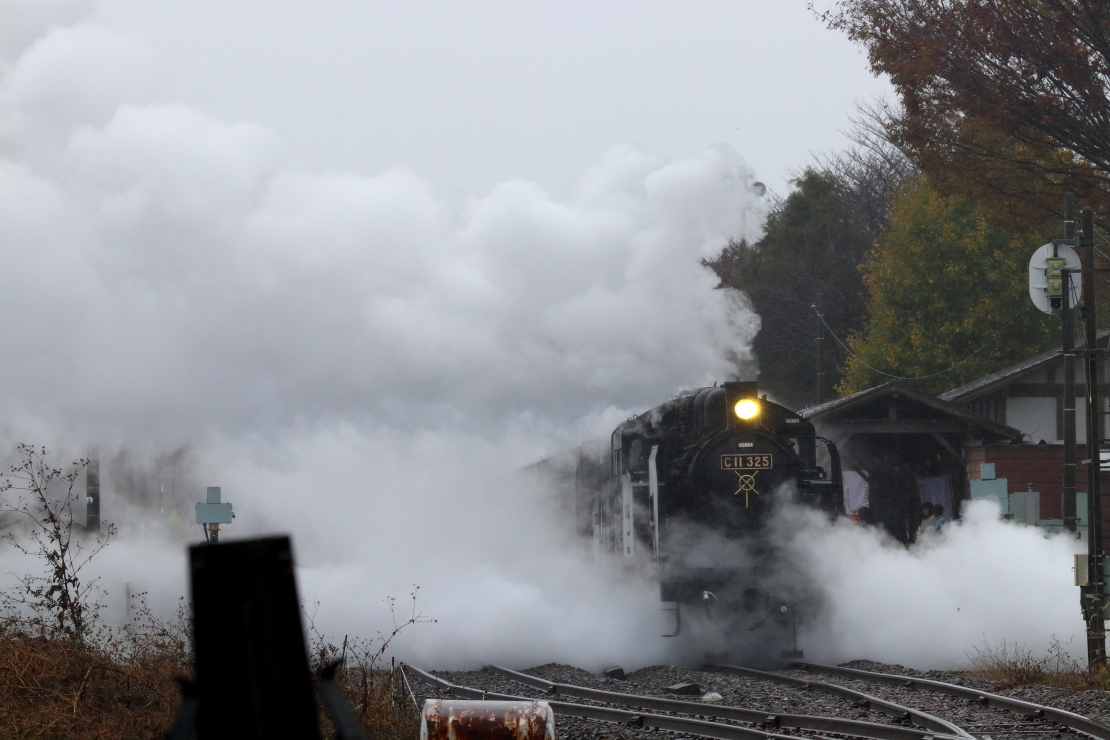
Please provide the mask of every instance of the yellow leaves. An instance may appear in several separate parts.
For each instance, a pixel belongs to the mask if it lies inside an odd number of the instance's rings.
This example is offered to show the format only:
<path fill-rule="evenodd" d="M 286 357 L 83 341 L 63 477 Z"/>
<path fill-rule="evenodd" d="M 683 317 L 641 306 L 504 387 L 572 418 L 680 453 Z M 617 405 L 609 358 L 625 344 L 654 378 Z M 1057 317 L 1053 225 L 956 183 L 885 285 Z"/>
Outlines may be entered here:
<path fill-rule="evenodd" d="M 1025 283 L 1025 262 L 1040 241 L 1035 235 L 1006 233 L 996 228 L 975 205 L 960 197 L 945 197 L 923 184 L 905 191 L 895 203 L 890 231 L 865 266 L 865 283 L 870 290 L 868 332 L 852 336 L 847 343 L 860 359 L 848 358 L 839 389 L 842 393 L 854 392 L 889 379 L 867 368 L 865 363 L 897 376 L 931 375 L 959 365 L 937 376 L 914 384 L 929 392 L 941 392 L 1049 347 L 1053 339 L 1052 324 L 1029 303 Z"/>

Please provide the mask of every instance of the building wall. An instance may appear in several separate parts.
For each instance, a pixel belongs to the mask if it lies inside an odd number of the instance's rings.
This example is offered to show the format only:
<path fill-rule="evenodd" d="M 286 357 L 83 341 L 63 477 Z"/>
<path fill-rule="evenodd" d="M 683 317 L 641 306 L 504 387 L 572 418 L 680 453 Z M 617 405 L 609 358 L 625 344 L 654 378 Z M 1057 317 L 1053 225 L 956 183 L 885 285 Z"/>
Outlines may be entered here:
<path fill-rule="evenodd" d="M 1022 445 L 999 445 L 973 446 L 965 448 L 969 480 L 981 480 L 981 463 L 995 463 L 995 478 L 1006 478 L 1009 493 L 1028 490 L 1031 483 L 1034 490 L 1040 493 L 1040 515 L 1042 519 L 1062 518 L 1061 503 L 1063 484 L 1063 447 L 1059 445 L 1026 444 Z M 1086 456 L 1085 448 L 1078 448 L 1076 456 L 1077 470 L 1077 491 L 1083 492 L 1087 490 L 1086 466 L 1080 463 Z M 1103 521 L 1110 521 L 1110 496 L 1103 496 Z M 1110 476 L 1104 473 L 1102 477 L 1102 490 L 1110 494 Z"/>
<path fill-rule="evenodd" d="M 1006 407 L 1006 424 L 1028 435 L 1030 440 L 1035 443 L 1043 439 L 1050 442 L 1057 440 L 1057 400 L 1053 397 L 1010 397 L 1005 399 Z"/>
<path fill-rule="evenodd" d="M 975 400 L 958 403 L 967 410 L 1020 430 L 1028 436 L 1027 442 L 1037 443 L 1042 439 L 1049 443 L 1063 441 L 1063 378 L 1062 361 L 1051 367 L 1043 367 L 1011 380 L 1009 384 Z M 1077 367 L 1076 431 L 1078 443 L 1086 443 L 1086 400 L 1081 367 Z M 1110 386 L 1100 385 L 1102 411 L 1110 410 Z M 1106 418 L 1102 422 L 1105 438 Z"/>

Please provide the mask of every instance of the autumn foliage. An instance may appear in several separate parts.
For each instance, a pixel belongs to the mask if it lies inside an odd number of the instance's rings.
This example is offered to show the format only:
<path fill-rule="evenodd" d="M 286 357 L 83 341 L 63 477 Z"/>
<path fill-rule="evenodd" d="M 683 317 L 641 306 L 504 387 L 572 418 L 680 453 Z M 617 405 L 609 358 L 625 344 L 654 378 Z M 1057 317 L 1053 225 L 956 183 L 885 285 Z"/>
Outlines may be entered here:
<path fill-rule="evenodd" d="M 1030 253 L 1041 243 L 1036 234 L 1014 234 L 998 229 L 971 201 L 959 195 L 943 196 L 923 183 L 906 190 L 895 204 L 890 230 L 864 267 L 867 288 L 871 295 L 869 331 L 852 336 L 849 344 L 856 356 L 849 358 L 840 391 L 850 393 L 889 380 L 866 365 L 900 376 L 920 379 L 909 383 L 929 392 L 941 392 L 1044 350 L 1054 342 L 1059 324 L 1037 310 L 1028 299 L 1027 266 Z"/>
<path fill-rule="evenodd" d="M 902 107 L 890 120 L 888 132 L 941 191 L 970 197 L 1011 228 L 1022 230 L 1059 220 L 1063 192 L 1070 190 L 1098 210 L 1105 206 L 1110 173 L 1110 104 L 1106 82 L 1110 67 L 1110 7 L 1100 0 L 843 0 L 823 19 L 866 48 L 872 71 L 890 76 Z"/>

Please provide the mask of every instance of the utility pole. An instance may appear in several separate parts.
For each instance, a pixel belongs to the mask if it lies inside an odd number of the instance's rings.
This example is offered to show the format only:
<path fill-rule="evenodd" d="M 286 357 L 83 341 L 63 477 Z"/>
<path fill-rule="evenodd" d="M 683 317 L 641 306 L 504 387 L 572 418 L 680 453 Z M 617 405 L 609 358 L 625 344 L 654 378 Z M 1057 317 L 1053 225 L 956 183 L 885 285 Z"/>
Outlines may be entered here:
<path fill-rule="evenodd" d="M 1095 269 L 1093 210 L 1086 206 L 1082 213 L 1083 224 L 1080 255 L 1083 260 L 1082 283 L 1086 365 L 1087 411 L 1088 519 L 1088 585 L 1085 593 L 1084 610 L 1087 623 L 1088 663 L 1091 669 L 1102 667 L 1106 662 L 1104 620 L 1105 590 L 1101 531 L 1100 452 L 1101 444 L 1099 390 L 1099 358 L 1096 350 L 1097 336 L 1095 292 Z"/>
<path fill-rule="evenodd" d="M 824 399 L 825 377 L 823 355 L 823 349 L 824 337 L 820 335 L 816 337 L 815 344 L 816 378 L 816 382 L 815 405 L 822 403 Z"/>
<path fill-rule="evenodd" d="M 94 448 L 90 454 L 86 470 L 86 518 L 85 533 L 90 534 L 99 534 L 101 529 L 100 504 L 100 481 L 99 448 Z"/>
<path fill-rule="evenodd" d="M 1062 495 L 1062 517 L 1064 530 L 1077 533 L 1076 487 L 1076 433 L 1075 404 L 1076 400 L 1074 342 L 1075 316 L 1072 304 L 1070 271 L 1064 270 L 1062 298 L 1063 342 L 1062 353 L 1064 365 L 1063 392 L 1063 456 L 1064 485 Z M 1074 194 L 1068 192 L 1065 196 L 1064 216 L 1065 222 L 1065 239 L 1075 240 Z"/>
<path fill-rule="evenodd" d="M 1065 224 L 1067 239 L 1055 239 L 1036 250 L 1029 261 L 1030 299 L 1041 312 L 1063 316 L 1064 402 L 1063 406 L 1064 466 L 1064 487 L 1061 504 L 1064 527 L 1071 532 L 1076 532 L 1075 355 L 1082 355 L 1086 360 L 1084 367 L 1086 386 L 1086 446 L 1088 522 L 1088 552 L 1084 577 L 1083 561 L 1076 555 L 1076 582 L 1081 588 L 1081 610 L 1087 626 L 1088 661 L 1092 671 L 1106 666 L 1105 629 L 1106 584 L 1101 526 L 1101 478 L 1102 416 L 1099 395 L 1099 349 L 1097 345 L 1097 318 L 1095 288 L 1095 276 L 1100 272 L 1095 265 L 1093 213 L 1090 207 L 1084 208 L 1082 215 L 1082 230 L 1076 235 L 1074 216 L 1074 197 L 1069 193 L 1065 198 Z M 1081 276 L 1082 306 L 1074 305 L 1071 276 L 1077 273 Z M 1075 321 L 1078 317 L 1083 319 L 1084 347 L 1075 348 Z"/>

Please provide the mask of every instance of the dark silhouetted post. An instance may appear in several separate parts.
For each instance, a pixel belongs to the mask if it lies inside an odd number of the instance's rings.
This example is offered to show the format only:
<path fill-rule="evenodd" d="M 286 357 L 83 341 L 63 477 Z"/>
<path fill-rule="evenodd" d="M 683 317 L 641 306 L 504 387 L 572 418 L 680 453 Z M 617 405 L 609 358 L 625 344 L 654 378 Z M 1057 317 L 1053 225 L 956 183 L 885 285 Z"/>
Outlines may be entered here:
<path fill-rule="evenodd" d="M 815 342 L 816 378 L 816 392 L 815 405 L 822 403 L 824 399 L 825 381 L 823 349 L 824 336 L 817 336 Z"/>
<path fill-rule="evenodd" d="M 1070 273 L 1065 270 L 1063 282 L 1064 289 L 1062 299 L 1064 377 L 1063 382 L 1063 427 L 1064 483 L 1061 502 L 1063 526 L 1069 532 L 1077 532 L 1076 487 L 1076 432 L 1075 409 L 1076 392 L 1075 384 L 1074 333 L 1075 326 L 1074 307 L 1070 289 L 1071 285 Z M 1065 197 L 1065 239 L 1075 239 L 1074 194 L 1068 193 Z"/>
<path fill-rule="evenodd" d="M 1094 669 L 1106 663 L 1103 608 L 1105 603 L 1105 592 L 1101 529 L 1100 454 L 1100 441 L 1099 360 L 1096 350 L 1097 338 L 1095 292 L 1095 272 L 1093 214 L 1091 207 L 1085 207 L 1082 214 L 1083 226 L 1080 252 L 1083 259 L 1082 287 L 1086 359 L 1088 488 L 1088 564 L 1089 584 L 1086 595 L 1085 614 L 1087 621 L 1088 653 L 1089 666 Z"/>
<path fill-rule="evenodd" d="M 90 454 L 89 460 L 86 470 L 86 533 L 99 533 L 101 528 L 100 507 L 100 486 L 99 449 L 94 449 Z"/>

